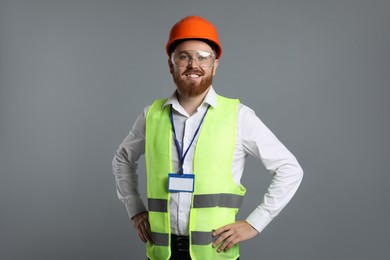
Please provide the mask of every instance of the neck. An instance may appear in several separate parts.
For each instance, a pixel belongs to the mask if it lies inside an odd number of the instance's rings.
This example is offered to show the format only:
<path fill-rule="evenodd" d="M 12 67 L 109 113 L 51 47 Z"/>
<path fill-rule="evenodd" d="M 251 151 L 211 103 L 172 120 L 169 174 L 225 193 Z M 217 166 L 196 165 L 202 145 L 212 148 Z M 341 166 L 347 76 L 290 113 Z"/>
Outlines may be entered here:
<path fill-rule="evenodd" d="M 180 104 L 188 114 L 189 115 L 191 116 L 197 109 L 202 103 L 210 88 L 210 86 L 208 89 L 201 94 L 197 96 L 193 97 L 186 96 L 177 91 L 177 97 Z"/>

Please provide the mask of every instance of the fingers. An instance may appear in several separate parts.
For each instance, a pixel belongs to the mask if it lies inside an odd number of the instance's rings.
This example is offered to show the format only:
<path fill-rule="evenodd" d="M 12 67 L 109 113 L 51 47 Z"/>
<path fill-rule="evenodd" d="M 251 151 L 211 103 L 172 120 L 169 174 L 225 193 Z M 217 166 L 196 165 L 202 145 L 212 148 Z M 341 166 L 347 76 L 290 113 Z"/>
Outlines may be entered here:
<path fill-rule="evenodd" d="M 223 231 L 218 231 L 214 232 L 215 236 L 220 236 L 214 241 L 213 246 L 214 248 L 220 245 L 218 249 L 217 250 L 218 253 L 222 251 L 223 250 L 228 250 L 232 247 L 237 243 L 240 241 L 235 241 L 236 237 L 236 235 L 230 228 L 226 230 L 228 227 L 224 227 Z"/>
<path fill-rule="evenodd" d="M 231 249 L 234 245 L 238 244 L 241 241 L 236 237 L 230 236 L 229 238 L 225 240 L 223 244 L 217 249 L 218 254 L 219 253 L 223 251 L 227 251 Z"/>
<path fill-rule="evenodd" d="M 142 222 L 142 228 L 143 234 L 145 239 L 151 243 L 153 243 L 151 229 L 150 230 L 150 225 L 148 219 L 146 219 L 146 220 Z M 146 242 L 145 240 L 144 242 Z"/>
<path fill-rule="evenodd" d="M 153 243 L 152 235 L 148 216 L 148 212 L 143 212 L 139 214 L 138 214 L 131 219 L 134 227 L 136 230 L 141 240 L 145 243 L 149 241 L 151 243 Z"/>
<path fill-rule="evenodd" d="M 250 224 L 245 221 L 237 221 L 237 222 L 222 227 L 213 232 L 213 236 L 215 237 L 219 236 L 214 242 L 212 246 L 215 248 L 219 245 L 217 252 L 221 252 L 223 250 L 228 250 L 238 243 L 249 239 L 257 235 L 258 233 Z"/>
<path fill-rule="evenodd" d="M 212 246 L 215 247 L 220 244 L 220 243 L 224 241 L 229 237 L 231 236 L 231 232 L 229 232 L 231 227 L 231 225 L 225 225 L 227 226 L 222 226 L 222 227 L 218 229 L 213 232 L 213 236 L 218 238 L 214 241 L 214 242 Z"/>
<path fill-rule="evenodd" d="M 143 233 L 141 229 L 137 229 L 137 233 L 138 233 L 140 239 L 145 243 L 147 242 L 146 238 Z"/>
<path fill-rule="evenodd" d="M 218 247 L 216 246 L 220 245 L 217 250 L 218 254 L 219 253 L 224 250 L 228 250 L 233 247 L 233 246 L 239 242 L 240 242 L 237 238 L 237 236 L 233 231 L 229 230 L 230 231 L 226 231 L 219 236 L 217 240 L 213 243 L 213 247 Z"/>
<path fill-rule="evenodd" d="M 145 221 L 141 221 L 136 229 L 141 240 L 145 243 L 149 240 L 147 228 L 145 225 Z"/>

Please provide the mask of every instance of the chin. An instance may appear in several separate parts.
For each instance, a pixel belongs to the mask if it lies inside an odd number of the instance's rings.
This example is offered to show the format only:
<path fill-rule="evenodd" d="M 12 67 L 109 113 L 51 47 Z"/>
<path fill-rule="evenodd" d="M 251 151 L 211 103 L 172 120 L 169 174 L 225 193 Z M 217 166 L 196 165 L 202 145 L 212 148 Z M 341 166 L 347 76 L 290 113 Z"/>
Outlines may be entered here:
<path fill-rule="evenodd" d="M 210 77 L 203 78 L 200 82 L 187 82 L 187 80 L 182 80 L 184 79 L 174 77 L 174 81 L 180 94 L 189 97 L 194 97 L 198 96 L 202 94 L 206 91 L 208 90 L 212 83 L 212 76 Z"/>

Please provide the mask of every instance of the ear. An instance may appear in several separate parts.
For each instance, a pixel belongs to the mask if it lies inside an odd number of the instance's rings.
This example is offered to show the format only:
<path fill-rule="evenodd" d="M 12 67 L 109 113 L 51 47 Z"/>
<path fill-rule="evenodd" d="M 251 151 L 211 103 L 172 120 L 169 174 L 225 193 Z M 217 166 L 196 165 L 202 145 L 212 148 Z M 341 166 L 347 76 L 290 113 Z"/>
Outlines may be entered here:
<path fill-rule="evenodd" d="M 217 59 L 214 61 L 213 72 L 213 77 L 216 73 L 216 71 L 218 67 L 219 63 L 219 59 Z"/>
<path fill-rule="evenodd" d="M 173 75 L 174 70 L 174 66 L 171 60 L 169 58 L 168 60 L 169 70 L 172 75 Z"/>

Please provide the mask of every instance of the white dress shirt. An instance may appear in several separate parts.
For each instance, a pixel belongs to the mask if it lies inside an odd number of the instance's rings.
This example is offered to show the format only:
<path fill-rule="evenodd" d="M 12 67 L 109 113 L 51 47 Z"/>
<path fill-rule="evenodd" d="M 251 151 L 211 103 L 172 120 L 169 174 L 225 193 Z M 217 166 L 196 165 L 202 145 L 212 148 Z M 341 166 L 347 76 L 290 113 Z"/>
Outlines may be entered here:
<path fill-rule="evenodd" d="M 275 218 L 291 199 L 300 185 L 303 175 L 302 169 L 294 156 L 288 150 L 262 122 L 251 109 L 239 103 L 237 119 L 237 135 L 232 168 L 232 177 L 239 188 L 245 162 L 248 154 L 260 159 L 264 166 L 271 172 L 273 177 L 266 194 L 258 198 L 261 202 L 247 218 L 247 222 L 260 232 Z M 145 151 L 145 126 L 146 114 L 150 106 L 147 106 L 137 118 L 131 131 L 121 144 L 113 160 L 113 172 L 115 176 L 118 198 L 124 203 L 130 218 L 137 214 L 147 210 L 139 194 L 138 189 L 137 161 Z M 211 87 L 203 102 L 195 112 L 190 116 L 179 103 L 175 93 L 168 99 L 164 105 L 172 105 L 177 138 L 184 153 L 190 143 L 199 124 L 208 106 L 217 107 L 216 92 Z M 172 234 L 181 235 L 188 235 L 189 229 L 189 216 L 192 194 L 187 192 L 171 193 L 170 207 L 171 225 Z M 193 173 L 193 155 L 199 133 L 188 152 L 183 164 L 184 173 Z M 180 165 L 178 153 L 172 137 L 172 164 L 174 170 L 178 170 Z"/>

